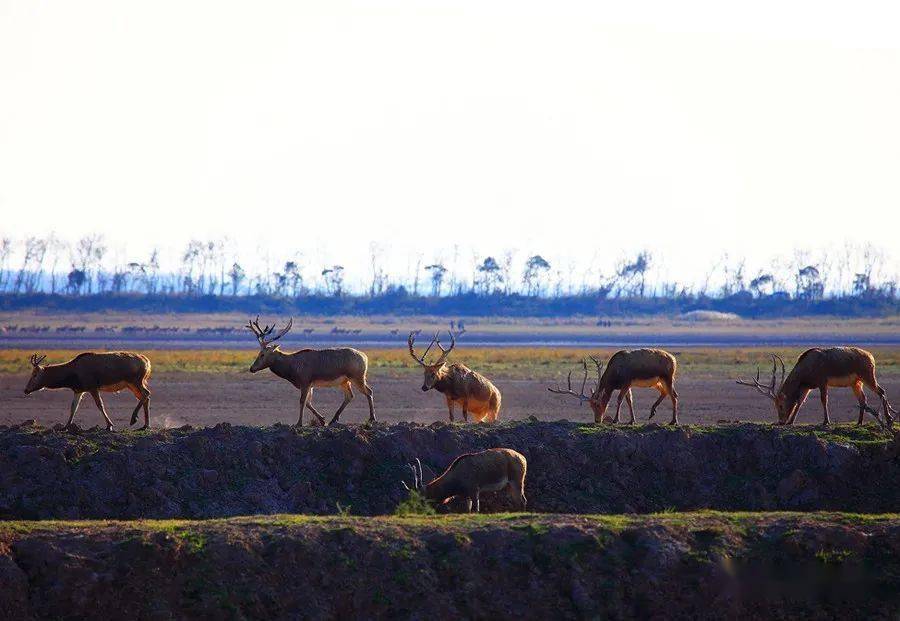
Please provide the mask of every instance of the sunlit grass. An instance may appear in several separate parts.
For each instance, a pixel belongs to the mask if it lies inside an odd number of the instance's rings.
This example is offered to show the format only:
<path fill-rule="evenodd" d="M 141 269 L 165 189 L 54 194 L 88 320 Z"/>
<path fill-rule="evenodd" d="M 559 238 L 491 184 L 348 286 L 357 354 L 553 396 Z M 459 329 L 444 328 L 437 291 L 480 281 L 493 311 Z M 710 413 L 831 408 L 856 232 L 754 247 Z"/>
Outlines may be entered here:
<path fill-rule="evenodd" d="M 538 347 L 467 348 L 460 344 L 450 358 L 486 374 L 511 378 L 563 378 L 569 370 L 577 377 L 581 374 L 581 360 L 592 354 L 603 361 L 615 351 L 611 348 L 599 349 Z M 772 351 L 781 355 L 789 366 L 804 348 L 671 348 L 677 359 L 679 374 L 693 376 L 752 375 L 759 364 L 764 374 L 771 369 L 768 353 Z M 226 349 L 206 350 L 152 350 L 140 350 L 151 359 L 153 373 L 178 372 L 245 372 L 255 357 L 255 351 Z M 410 357 L 406 348 L 372 348 L 366 350 L 371 370 L 385 375 L 406 374 L 415 370 L 418 366 Z M 25 373 L 30 371 L 29 357 L 34 351 L 21 349 L 0 350 L 0 374 Z M 900 348 L 872 348 L 880 375 L 900 373 Z M 57 349 L 42 351 L 49 363 L 63 362 L 77 356 L 78 350 Z M 593 366 L 589 363 L 589 372 L 594 373 Z"/>

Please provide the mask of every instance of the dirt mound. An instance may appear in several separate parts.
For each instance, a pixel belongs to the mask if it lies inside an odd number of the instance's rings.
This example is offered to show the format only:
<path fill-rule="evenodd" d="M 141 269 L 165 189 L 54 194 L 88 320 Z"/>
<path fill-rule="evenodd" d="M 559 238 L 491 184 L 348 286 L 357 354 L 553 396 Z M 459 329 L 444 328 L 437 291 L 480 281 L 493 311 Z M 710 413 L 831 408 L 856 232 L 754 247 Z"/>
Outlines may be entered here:
<path fill-rule="evenodd" d="M 401 618 L 424 619 L 489 618 L 893 618 L 900 606 L 900 516 L 868 517 L 834 514 L 759 514 L 740 516 L 721 514 L 676 514 L 652 517 L 610 517 L 524 516 L 413 518 L 312 518 L 281 516 L 200 522 L 73 523 L 0 523 L 0 617 L 20 619 L 95 618 L 162 619 L 264 618 L 268 619 Z"/>
<path fill-rule="evenodd" d="M 94 431 L 67 433 L 31 425 L 0 429 L 0 519 L 99 518 L 196 518 L 279 513 L 333 514 L 347 510 L 356 515 L 390 514 L 405 495 L 399 481 L 409 473 L 405 465 L 415 457 L 438 472 L 460 453 L 502 445 L 522 452 L 529 461 L 526 489 L 530 511 L 566 513 L 621 513 L 710 508 L 726 510 L 822 509 L 873 512 L 900 510 L 900 487 L 895 485 L 900 469 L 893 444 L 879 441 L 873 431 L 842 428 L 820 436 L 809 429 L 786 430 L 761 425 L 667 428 L 649 426 L 627 429 L 559 422 L 522 422 L 491 426 L 435 424 L 291 429 L 286 426 L 260 428 L 223 425 L 199 430 L 183 429 L 133 433 Z M 487 494 L 481 505 L 488 510 L 500 508 Z"/>

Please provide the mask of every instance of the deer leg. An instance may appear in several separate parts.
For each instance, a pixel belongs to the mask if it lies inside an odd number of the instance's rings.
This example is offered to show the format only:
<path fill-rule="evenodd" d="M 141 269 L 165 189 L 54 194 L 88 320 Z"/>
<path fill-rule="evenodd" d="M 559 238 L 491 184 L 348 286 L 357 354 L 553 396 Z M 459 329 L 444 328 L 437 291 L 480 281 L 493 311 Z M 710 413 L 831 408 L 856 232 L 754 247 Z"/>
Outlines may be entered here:
<path fill-rule="evenodd" d="M 666 390 L 661 383 L 657 383 L 655 387 L 659 392 L 660 394 L 659 398 L 655 401 L 651 407 L 649 418 L 650 420 L 655 416 L 656 410 L 659 405 L 665 398 L 668 394 Z"/>
<path fill-rule="evenodd" d="M 830 426 L 830 418 L 828 408 L 828 393 L 827 384 L 819 387 L 820 394 L 820 399 L 822 403 L 824 416 L 823 421 L 823 426 L 826 427 Z"/>
<path fill-rule="evenodd" d="M 858 401 L 859 409 L 858 420 L 856 426 L 862 426 L 864 421 L 864 415 L 867 409 L 867 401 L 862 382 L 858 381 L 852 385 L 852 389 Z"/>
<path fill-rule="evenodd" d="M 312 413 L 317 417 L 323 421 L 324 421 L 324 418 L 312 404 L 313 396 L 313 390 L 314 389 L 310 388 L 310 392 L 307 400 L 306 407 Z"/>
<path fill-rule="evenodd" d="M 106 425 L 107 431 L 113 430 L 113 424 L 108 415 L 102 400 L 98 391 L 95 390 L 90 392 L 90 393 L 102 415 L 105 421 Z"/>
<path fill-rule="evenodd" d="M 345 382 L 342 386 L 344 393 L 344 400 L 334 415 L 329 424 L 334 424 L 339 421 L 339 417 L 342 412 L 352 400 L 354 396 L 350 382 Z"/>
<path fill-rule="evenodd" d="M 633 401 L 631 388 L 629 387 L 626 392 L 625 396 L 625 400 L 627 405 L 629 409 L 630 419 L 629 424 L 632 425 L 635 423 L 635 419 Z"/>
<path fill-rule="evenodd" d="M 454 409 L 453 402 L 450 397 L 446 397 L 446 402 L 448 407 L 449 415 L 449 420 L 451 423 L 454 422 Z"/>
<path fill-rule="evenodd" d="M 369 419 L 372 423 L 377 421 L 375 414 L 374 405 L 373 390 L 366 382 L 364 378 L 361 382 L 357 383 L 357 387 L 365 396 L 368 402 L 369 410 Z"/>
<path fill-rule="evenodd" d="M 300 411 L 298 421 L 295 427 L 302 427 L 304 410 L 307 408 L 307 404 L 312 392 L 311 386 L 301 387 L 300 406 Z M 325 426 L 325 419 L 316 413 L 314 412 L 317 416 L 318 422 L 320 426 Z"/>
<path fill-rule="evenodd" d="M 868 375 L 868 377 L 863 378 L 863 382 L 880 398 L 883 409 L 885 423 L 889 426 L 893 426 L 893 418 L 891 415 L 892 409 L 886 397 L 886 392 L 883 387 L 878 384 L 874 374 L 874 369 Z M 878 419 L 877 412 L 871 412 L 876 419 Z"/>
<path fill-rule="evenodd" d="M 144 424 L 140 429 L 147 429 L 149 426 L 149 406 L 150 392 L 146 385 L 141 384 L 140 386 L 130 385 L 128 387 L 138 400 L 138 402 L 132 413 L 130 424 L 132 426 L 136 423 L 138 414 L 142 407 L 144 411 Z"/>
<path fill-rule="evenodd" d="M 792 410 L 788 418 L 787 423 L 789 425 L 793 425 L 796 417 L 801 407 L 805 402 L 808 397 L 810 390 L 806 390 L 801 398 L 797 401 Z"/>
<path fill-rule="evenodd" d="M 480 513 L 480 490 L 476 490 L 474 494 L 474 499 L 475 511 L 476 513 Z"/>
<path fill-rule="evenodd" d="M 468 403 L 467 399 L 464 399 L 462 403 L 462 411 L 464 422 L 467 423 L 468 421 Z"/>
<path fill-rule="evenodd" d="M 615 415 L 613 419 L 613 424 L 618 424 L 620 421 L 620 410 L 622 402 L 625 396 L 626 392 L 625 390 L 620 390 L 617 399 L 616 410 Z"/>
<path fill-rule="evenodd" d="M 67 429 L 71 426 L 76 412 L 83 397 L 84 393 L 75 393 L 70 408 L 70 415 L 66 424 Z"/>
<path fill-rule="evenodd" d="M 672 402 L 673 412 L 673 417 L 670 423 L 672 425 L 677 425 L 678 423 L 677 415 L 678 401 L 678 395 L 674 388 L 673 383 L 669 382 L 666 386 L 667 391 L 670 397 Z"/>
<path fill-rule="evenodd" d="M 467 496 L 466 498 L 467 502 L 467 512 L 471 513 L 473 508 L 473 501 L 471 496 Z"/>

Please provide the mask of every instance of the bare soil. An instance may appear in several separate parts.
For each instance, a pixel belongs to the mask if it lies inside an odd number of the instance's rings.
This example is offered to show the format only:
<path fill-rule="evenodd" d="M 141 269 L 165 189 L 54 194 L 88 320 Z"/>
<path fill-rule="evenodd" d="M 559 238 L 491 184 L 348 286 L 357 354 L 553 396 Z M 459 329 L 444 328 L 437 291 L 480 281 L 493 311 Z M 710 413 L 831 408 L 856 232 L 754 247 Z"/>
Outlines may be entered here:
<path fill-rule="evenodd" d="M 480 619 L 503 618 L 536 619 L 732 619 L 787 618 L 894 619 L 900 606 L 900 518 L 825 514 L 673 515 L 604 519 L 586 516 L 502 516 L 493 518 L 391 519 L 272 517 L 199 522 L 61 523 L 44 524 L 0 523 L 0 617 L 19 620 L 38 619 Z"/>
<path fill-rule="evenodd" d="M 222 422 L 247 425 L 293 424 L 297 422 L 300 391 L 269 373 L 171 373 L 156 374 L 151 380 L 151 423 L 153 427 L 212 426 Z M 713 379 L 685 376 L 678 379 L 679 419 L 683 424 L 714 424 L 720 421 L 772 422 L 775 418 L 771 402 L 750 388 L 736 385 L 732 379 Z M 372 373 L 370 382 L 375 392 L 376 414 L 381 421 L 426 423 L 449 420 L 444 398 L 434 391 L 422 393 L 422 372 L 397 370 L 389 376 Z M 497 377 L 492 379 L 503 394 L 501 420 L 520 420 L 532 417 L 542 420 L 592 421 L 593 417 L 587 405 L 579 406 L 576 399 L 558 396 L 547 392 L 548 382 Z M 32 419 L 46 427 L 65 422 L 73 393 L 66 390 L 44 391 L 25 397 L 23 391 L 27 375 L 0 375 L 0 424 L 16 424 Z M 856 422 L 855 397 L 848 388 L 830 390 L 830 409 L 832 420 L 837 423 Z M 127 427 L 135 401 L 129 392 L 103 395 L 110 415 L 119 430 Z M 329 419 L 342 400 L 342 393 L 336 389 L 316 389 L 313 404 Z M 633 390 L 637 423 L 647 423 L 650 407 L 659 394 L 654 390 L 638 388 Z M 343 423 L 363 423 L 368 417 L 366 399 L 358 394 L 342 415 Z M 818 424 L 822 421 L 822 411 L 817 392 L 813 392 L 800 412 L 798 422 Z M 75 421 L 85 428 L 101 424 L 101 417 L 91 399 L 84 398 Z M 882 375 L 880 381 L 895 400 L 900 401 L 900 375 Z M 667 423 L 671 416 L 671 403 L 664 400 L 652 422 Z M 628 420 L 627 406 L 622 402 L 622 418 Z M 873 395 L 869 395 L 870 405 L 879 406 Z M 308 411 L 304 416 L 305 425 L 313 418 Z M 457 411 L 457 421 L 461 421 L 461 412 Z M 612 401 L 610 415 L 616 409 Z"/>

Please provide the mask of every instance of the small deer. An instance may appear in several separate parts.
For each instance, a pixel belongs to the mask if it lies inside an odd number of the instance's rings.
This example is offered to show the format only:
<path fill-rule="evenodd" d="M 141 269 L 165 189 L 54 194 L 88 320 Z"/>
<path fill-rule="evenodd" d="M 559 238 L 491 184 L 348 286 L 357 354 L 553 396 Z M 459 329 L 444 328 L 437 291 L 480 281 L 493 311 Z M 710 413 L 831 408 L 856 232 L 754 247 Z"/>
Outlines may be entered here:
<path fill-rule="evenodd" d="M 460 363 L 446 364 L 447 357 L 455 346 L 455 337 L 450 333 L 451 342 L 448 349 L 443 348 L 436 334 L 422 356 L 417 356 L 414 349 L 415 332 L 411 332 L 408 338 L 408 346 L 411 357 L 424 368 L 424 380 L 422 391 L 435 389 L 445 396 L 449 412 L 449 421 L 454 422 L 454 405 L 458 403 L 462 407 L 463 418 L 467 423 L 470 412 L 476 422 L 494 422 L 498 419 L 501 402 L 501 393 L 488 379 Z M 430 350 L 435 344 L 441 351 L 439 358 L 432 364 L 426 363 L 425 358 Z"/>
<path fill-rule="evenodd" d="M 761 394 L 773 400 L 778 418 L 776 425 L 792 425 L 800 408 L 813 388 L 819 390 L 824 415 L 823 426 L 830 425 L 828 402 L 828 387 L 850 387 L 857 397 L 859 409 L 857 426 L 862 426 L 865 412 L 871 413 L 883 427 L 890 428 L 893 423 L 892 413 L 897 413 L 887 400 L 885 391 L 876 380 L 874 358 L 870 352 L 856 347 L 810 348 L 800 355 L 786 379 L 784 361 L 776 354 L 770 354 L 773 362 L 772 376 L 769 384 L 761 384 L 759 367 L 755 380 L 736 379 L 737 384 L 753 387 Z M 881 399 L 884 417 L 880 420 L 878 411 L 868 406 L 864 389 L 864 384 Z M 781 370 L 780 385 L 776 390 L 776 375 L 779 365 Z"/>
<path fill-rule="evenodd" d="M 597 384 L 590 395 L 585 394 L 588 372 L 587 362 L 583 360 L 584 375 L 580 391 L 576 393 L 572 388 L 571 371 L 567 376 L 568 389 L 548 388 L 551 393 L 575 396 L 581 402 L 588 402 L 594 414 L 596 424 L 602 422 L 613 392 L 619 390 L 615 415 L 613 422 L 618 424 L 621 404 L 624 397 L 630 412 L 630 425 L 635 422 L 631 387 L 648 387 L 658 389 L 660 396 L 651 407 L 649 419 L 653 418 L 660 403 L 668 396 L 672 402 L 672 418 L 669 425 L 678 425 L 677 413 L 678 395 L 674 386 L 674 381 L 677 365 L 675 357 L 666 351 L 658 349 L 638 349 L 634 350 L 621 350 L 613 354 L 608 361 L 604 370 L 601 362 L 592 356 L 590 358 L 596 367 L 598 378 Z"/>
<path fill-rule="evenodd" d="M 370 422 L 376 422 L 374 407 L 373 392 L 367 383 L 368 358 L 363 352 L 350 348 L 303 349 L 293 353 L 286 353 L 273 343 L 292 329 L 292 317 L 283 329 L 273 336 L 274 325 L 260 328 L 258 316 L 255 321 L 251 320 L 246 327 L 252 331 L 258 340 L 260 348 L 259 354 L 250 367 L 251 374 L 268 368 L 276 375 L 290 382 L 301 391 L 299 416 L 297 426 L 302 426 L 304 409 L 308 408 L 316 417 L 319 425 L 325 425 L 325 418 L 312 406 L 312 392 L 315 387 L 340 387 L 344 393 L 344 400 L 331 419 L 330 424 L 338 423 L 340 414 L 354 398 L 353 385 L 362 392 L 368 400 Z"/>
<path fill-rule="evenodd" d="M 525 512 L 527 502 L 524 492 L 524 486 L 527 467 L 526 457 L 514 450 L 505 448 L 495 448 L 479 452 L 465 454 L 456 458 L 440 476 L 425 484 L 420 460 L 416 458 L 415 463 L 409 465 L 413 472 L 413 489 L 401 480 L 402 485 L 409 491 L 417 491 L 434 504 L 445 504 L 457 496 L 466 499 L 469 513 L 473 509 L 480 513 L 480 493 L 506 490 L 511 500 Z"/>
<path fill-rule="evenodd" d="M 151 375 L 151 365 L 149 359 L 142 355 L 129 352 L 86 352 L 65 363 L 41 365 L 46 356 L 32 355 L 30 360 L 33 368 L 31 376 L 24 390 L 26 395 L 45 389 L 71 389 L 74 395 L 66 428 L 70 427 L 85 392 L 92 396 L 105 421 L 107 430 L 113 430 L 113 424 L 106 411 L 100 392 L 118 392 L 124 389 L 130 390 L 138 400 L 130 421 L 131 426 L 136 423 L 139 410 L 144 409 L 144 424 L 140 429 L 149 428 L 149 404 L 151 392 L 146 384 Z"/>

